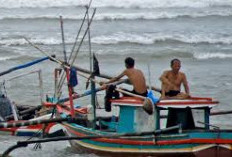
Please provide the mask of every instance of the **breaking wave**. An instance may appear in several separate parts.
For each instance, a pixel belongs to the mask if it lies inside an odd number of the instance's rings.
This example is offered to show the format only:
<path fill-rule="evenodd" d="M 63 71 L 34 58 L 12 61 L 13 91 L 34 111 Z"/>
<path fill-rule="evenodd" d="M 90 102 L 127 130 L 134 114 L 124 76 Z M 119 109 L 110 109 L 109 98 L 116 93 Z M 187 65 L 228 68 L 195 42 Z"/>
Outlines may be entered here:
<path fill-rule="evenodd" d="M 211 44 L 228 45 L 232 44 L 232 36 L 223 34 L 193 34 L 195 33 L 189 34 L 182 34 L 181 32 L 174 34 L 169 34 L 157 33 L 159 34 L 153 33 L 149 33 L 137 34 L 121 32 L 111 34 L 107 35 L 96 36 L 91 39 L 92 43 L 102 45 L 110 45 L 123 44 L 121 43 L 128 44 L 134 44 L 149 45 L 162 43 L 171 44 L 201 44 L 206 45 Z M 30 37 L 30 41 L 36 44 L 47 45 L 54 45 L 61 44 L 62 42 L 60 38 L 61 37 L 54 37 L 56 36 L 51 37 L 39 36 L 31 38 Z M 13 45 L 24 45 L 29 43 L 24 39 L 22 34 L 22 37 L 18 36 L 14 37 L 0 38 L 0 45 L 4 45 L 8 46 Z M 68 44 L 73 44 L 74 42 L 74 36 L 71 34 L 66 34 L 66 41 L 64 41 Z"/>
<path fill-rule="evenodd" d="M 218 59 L 232 58 L 232 54 L 221 53 L 217 52 L 219 53 L 198 53 L 193 55 L 194 58 L 202 60 L 207 59 L 220 58 Z"/>
<path fill-rule="evenodd" d="M 1 55 L 0 60 L 1 61 L 6 61 L 12 59 L 18 58 L 20 56 L 6 56 L 2 57 Z"/>
<path fill-rule="evenodd" d="M 58 38 L 49 37 L 51 38 L 44 38 L 46 39 L 38 38 L 34 38 L 30 39 L 31 42 L 35 44 L 46 45 L 55 45 L 60 44 L 62 43 L 61 39 L 56 39 Z M 25 45 L 29 43 L 22 37 L 23 38 L 7 39 L 1 39 L 0 41 L 0 45 L 12 46 L 21 45 Z M 70 38 L 65 41 L 67 45 L 68 44 L 73 43 L 73 39 L 72 41 Z"/>
<path fill-rule="evenodd" d="M 160 8 L 181 7 L 189 7 L 200 8 L 204 7 L 221 6 L 232 6 L 231 0 L 212 0 L 208 1 L 198 0 L 149 0 L 118 0 L 114 1 L 106 0 L 93 0 L 92 3 L 92 7 L 107 7 L 128 8 Z M 1 8 L 23 8 L 27 7 L 34 8 L 39 8 L 58 7 L 79 6 L 83 6 L 88 4 L 90 2 L 87 0 L 52 0 L 54 1 L 48 0 L 1 0 Z"/>
<path fill-rule="evenodd" d="M 192 34 L 192 35 L 172 34 L 174 35 L 158 34 L 142 34 L 142 35 L 126 33 L 118 32 L 120 33 L 116 33 L 109 36 L 102 36 L 94 37 L 92 40 L 93 43 L 102 44 L 113 44 L 126 43 L 145 44 L 153 44 L 162 42 L 165 43 L 174 43 L 193 44 L 224 44 L 229 45 L 227 44 L 232 44 L 232 36 L 224 36 L 223 34 L 219 37 L 220 36 L 212 35 L 210 36 L 209 34 L 205 35 L 206 34 L 198 35 Z"/>
<path fill-rule="evenodd" d="M 193 12 L 191 10 L 185 11 L 176 12 L 174 11 L 162 11 L 156 10 L 158 11 L 150 10 L 140 10 L 137 12 L 133 11 L 127 12 L 114 12 L 110 13 L 106 12 L 102 12 L 95 15 L 94 20 L 124 20 L 150 20 L 165 19 L 186 18 L 200 18 L 204 17 L 206 18 L 212 16 L 227 17 L 231 17 L 232 15 L 232 14 L 231 10 L 227 9 L 227 10 L 220 9 L 218 10 L 200 10 Z M 1 14 L 0 16 L 0 20 L 18 20 L 16 19 L 23 20 L 32 20 L 43 19 L 48 20 L 59 19 L 59 16 L 55 13 L 46 12 L 42 13 L 34 13 L 28 12 L 30 13 L 16 14 L 10 14 L 12 13 L 5 14 Z M 64 19 L 73 20 L 81 20 L 83 19 L 83 15 L 78 15 L 71 13 L 62 13 L 62 15 Z"/>

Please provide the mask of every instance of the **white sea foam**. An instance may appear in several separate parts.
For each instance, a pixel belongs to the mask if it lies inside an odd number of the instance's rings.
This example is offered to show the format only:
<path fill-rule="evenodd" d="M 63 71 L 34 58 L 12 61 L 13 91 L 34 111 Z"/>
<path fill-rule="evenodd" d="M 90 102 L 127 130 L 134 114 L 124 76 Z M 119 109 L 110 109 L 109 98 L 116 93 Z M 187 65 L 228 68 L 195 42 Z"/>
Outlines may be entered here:
<path fill-rule="evenodd" d="M 220 6 L 231 6 L 232 4 L 231 0 L 142 0 L 144 1 L 138 0 L 93 0 L 92 5 L 94 7 L 115 7 L 132 8 L 130 7 L 137 8 L 158 8 L 163 7 L 161 8 L 176 7 L 193 7 L 197 8 L 201 7 Z M 0 0 L 1 7 L 4 8 L 12 8 L 33 7 L 44 7 L 42 8 L 49 7 L 56 7 L 75 6 L 81 6 L 86 5 L 90 2 L 87 0 L 52 0 L 54 1 L 48 0 Z"/>
<path fill-rule="evenodd" d="M 110 44 L 130 43 L 134 44 L 149 45 L 159 43 L 161 42 L 169 44 L 171 43 L 194 44 L 223 44 L 228 45 L 232 44 L 232 35 L 215 34 L 203 33 L 196 34 L 195 32 L 191 33 L 185 34 L 181 32 L 177 32 L 172 34 L 168 33 L 142 33 L 140 34 L 136 33 L 114 32 L 116 33 L 105 35 L 95 36 L 91 38 L 92 43 L 105 45 Z M 59 36 L 49 36 L 49 37 L 41 35 L 31 35 L 30 40 L 32 42 L 36 44 L 48 45 L 52 45 L 61 44 L 62 42 Z M 13 45 L 24 45 L 29 43 L 22 37 L 18 36 L 14 37 L 8 37 L 6 38 L 2 37 L 0 41 L 0 45 L 4 45 L 8 46 Z M 74 43 L 74 36 L 71 34 L 66 34 L 66 38 L 65 43 L 70 44 Z M 87 40 L 86 38 L 85 41 Z"/>
<path fill-rule="evenodd" d="M 60 38 L 50 37 L 46 38 L 31 38 L 30 41 L 35 44 L 50 45 L 52 45 L 61 44 L 62 42 Z M 11 39 L 1 39 L 0 41 L 0 45 L 12 46 L 13 45 L 24 45 L 29 43 L 23 38 L 13 38 Z M 66 44 L 73 43 L 74 39 L 67 38 L 66 43 Z"/>
<path fill-rule="evenodd" d="M 6 56 L 2 57 L 1 55 L 0 60 L 0 61 L 4 61 L 9 60 L 14 58 L 18 58 L 20 56 Z"/>
<path fill-rule="evenodd" d="M 205 10 L 197 10 L 193 12 L 191 11 L 193 10 L 180 10 L 182 11 L 174 10 L 144 10 L 144 9 L 137 11 L 129 11 L 129 12 L 124 10 L 124 12 L 118 11 L 110 12 L 112 13 L 102 11 L 95 15 L 94 20 L 142 20 L 140 19 L 146 20 L 167 19 L 179 18 L 183 17 L 194 18 L 204 17 L 211 16 L 220 16 L 225 17 L 232 16 L 232 13 L 230 9 L 226 9 L 224 10 L 220 8 L 221 9 Z M 27 12 L 12 13 L 8 12 L 4 14 L 0 14 L 0 20 L 9 19 L 7 20 L 21 19 L 25 20 L 29 19 L 58 19 L 59 17 L 58 13 L 56 12 L 41 12 L 37 11 L 37 12 Z M 79 14 L 77 15 L 72 12 L 68 12 L 68 13 L 64 12 L 63 14 L 62 12 L 63 19 L 78 20 L 82 20 L 84 16 Z"/>
<path fill-rule="evenodd" d="M 140 35 L 128 33 L 119 32 L 114 34 L 113 34 L 109 36 L 100 36 L 92 38 L 92 42 L 94 43 L 101 44 L 112 44 L 125 43 L 129 43 L 146 44 L 151 44 L 153 43 L 153 39 L 148 35 L 144 34 L 145 35 Z"/>
<path fill-rule="evenodd" d="M 228 58 L 232 58 L 232 54 L 221 53 L 219 52 L 217 53 L 196 53 L 194 54 L 194 58 L 199 59 L 203 59 L 201 60 L 206 59 L 218 58 L 223 59 Z"/>
<path fill-rule="evenodd" d="M 168 19 L 180 17 L 191 17 L 193 18 L 209 16 L 232 16 L 231 7 L 225 5 L 222 7 L 194 8 L 185 7 L 179 8 L 161 8 L 157 7 L 156 9 L 142 8 L 138 8 L 138 7 L 130 9 L 114 8 L 109 8 L 99 9 L 99 13 L 98 11 L 93 20 L 127 20 L 146 19 L 150 20 L 167 18 Z M 69 19 L 78 20 L 83 19 L 83 15 L 78 12 L 82 9 L 73 7 L 71 0 L 68 0 L 66 5 L 68 5 L 70 1 L 70 6 L 62 8 L 50 8 L 46 9 L 38 7 L 33 9 L 29 8 L 25 8 L 13 9 L 3 9 L 0 15 L 0 19 L 57 19 L 61 13 L 64 19 Z M 14 0 L 10 0 L 3 4 L 3 8 L 6 3 L 9 3 Z M 15 4 L 10 4 L 5 6 L 13 7 Z M 32 2 L 40 4 L 39 1 L 32 1 Z M 44 6 L 52 6 L 53 1 L 51 1 L 51 4 Z M 42 0 L 41 3 L 42 4 L 48 1 Z M 97 4 L 98 2 L 93 1 Z M 106 4 L 110 2 L 107 1 Z M 23 1 L 22 3 L 22 7 L 23 7 Z M 114 3 L 111 2 L 113 6 Z M 79 3 L 79 1 L 75 3 Z M 25 1 L 27 0 L 20 0 Z M 61 4 L 62 1 L 60 0 Z"/>
<path fill-rule="evenodd" d="M 146 20 L 165 19 L 169 19 L 181 17 L 187 17 L 194 18 L 210 16 L 222 16 L 226 17 L 227 16 L 231 16 L 232 14 L 231 10 L 212 10 L 204 11 L 200 10 L 193 13 L 192 11 L 183 11 L 179 12 L 173 11 L 150 11 L 141 10 L 140 12 L 118 13 L 120 12 L 114 13 L 100 13 L 96 15 L 94 19 L 97 20 L 133 20 L 142 19 Z M 77 17 L 78 19 L 82 17 Z"/>
<path fill-rule="evenodd" d="M 232 36 L 227 36 L 211 34 L 193 34 L 195 33 L 190 34 L 186 34 L 178 33 L 170 35 L 171 34 L 155 33 L 151 34 L 149 33 L 139 34 L 135 34 L 119 32 L 109 35 L 104 35 L 96 37 L 93 37 L 92 41 L 93 43 L 102 44 L 110 44 L 127 43 L 146 44 L 153 44 L 159 42 L 179 42 L 189 44 L 196 44 L 200 43 L 207 44 L 232 44 Z"/>

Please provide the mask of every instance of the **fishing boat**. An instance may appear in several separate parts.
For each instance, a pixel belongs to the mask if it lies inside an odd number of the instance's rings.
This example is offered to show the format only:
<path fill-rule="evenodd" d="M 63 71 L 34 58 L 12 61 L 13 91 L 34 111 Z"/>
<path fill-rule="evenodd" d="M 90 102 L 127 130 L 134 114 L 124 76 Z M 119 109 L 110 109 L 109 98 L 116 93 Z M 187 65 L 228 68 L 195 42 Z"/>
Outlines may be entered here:
<path fill-rule="evenodd" d="M 218 105 L 218 101 L 214 100 L 211 98 L 204 98 L 194 97 L 190 99 L 182 100 L 162 100 L 155 105 L 155 110 L 152 115 L 148 115 L 143 109 L 144 104 L 142 99 L 131 97 L 122 97 L 118 99 L 112 99 L 112 110 L 118 109 L 118 114 L 110 117 L 99 117 L 91 122 L 93 127 L 91 127 L 85 124 L 71 123 L 64 122 L 63 125 L 66 129 L 67 135 L 71 137 L 83 137 L 84 140 L 70 140 L 71 146 L 80 151 L 84 152 L 95 153 L 100 155 L 113 156 L 173 156 L 195 156 L 199 157 L 208 156 L 216 156 L 218 157 L 231 156 L 232 152 L 232 130 L 222 130 L 215 126 L 211 126 L 209 121 L 210 109 Z M 161 110 L 169 110 L 167 117 L 169 125 L 161 129 L 160 122 L 162 118 L 160 114 Z M 58 108 L 58 112 L 61 117 L 66 117 L 71 115 L 71 113 Z M 195 112 L 197 116 L 188 117 L 191 112 Z M 172 110 L 176 111 L 176 116 L 170 115 Z M 84 139 L 84 137 L 90 137 L 92 136 L 96 138 Z M 197 121 L 200 117 L 203 121 Z M 199 126 L 196 124 L 202 124 Z"/>
<path fill-rule="evenodd" d="M 79 152 L 94 153 L 103 156 L 135 156 L 178 157 L 182 156 L 197 157 L 203 157 L 207 156 L 222 157 L 232 156 L 232 130 L 226 130 L 210 124 L 210 110 L 219 104 L 219 101 L 206 97 L 192 97 L 188 99 L 165 99 L 161 100 L 157 99 L 151 90 L 152 96 L 144 97 L 128 93 L 130 97 L 120 96 L 115 96 L 105 102 L 105 108 L 108 113 L 102 111 L 98 112 L 95 101 L 96 93 L 101 90 L 106 89 L 102 87 L 96 88 L 95 85 L 96 82 L 93 68 L 88 72 L 75 66 L 67 61 L 66 53 L 64 48 L 64 61 L 59 60 L 40 50 L 44 54 L 52 60 L 60 64 L 66 73 L 69 97 L 62 100 L 55 98 L 54 101 L 46 101 L 45 105 L 56 107 L 56 118 L 76 118 L 76 121 L 66 121 L 61 124 L 65 129 L 66 137 L 49 139 L 44 139 L 33 141 L 25 141 L 17 142 L 17 145 L 10 148 L 3 155 L 8 155 L 14 148 L 23 147 L 36 142 L 45 142 L 65 140 L 69 140 L 71 146 Z M 82 94 L 77 94 L 73 92 L 72 74 L 76 70 L 90 74 L 87 78 L 91 81 L 91 90 L 87 91 Z M 91 106 L 83 105 L 74 105 L 73 99 L 77 99 L 91 94 Z M 80 43 L 81 44 L 85 36 L 89 31 L 89 26 L 95 13 L 95 11 L 90 20 L 88 18 L 88 26 Z M 63 46 L 65 49 L 64 42 L 63 30 L 62 33 Z M 115 90 L 123 93 L 124 91 L 117 88 Z M 99 74 L 96 76 L 110 78 Z M 32 45 L 38 49 L 35 45 L 28 41 Z M 54 95 L 59 95 L 56 91 Z M 162 115 L 164 111 L 167 115 Z M 150 105 L 149 109 L 145 106 Z M 92 54 L 90 58 L 94 58 Z"/>
<path fill-rule="evenodd" d="M 171 99 L 161 100 L 157 99 L 153 92 L 149 91 L 148 93 L 152 93 L 147 98 L 129 93 L 115 87 L 116 91 L 130 95 L 130 97 L 116 95 L 109 99 L 105 99 L 105 108 L 109 113 L 99 113 L 95 102 L 96 92 L 105 88 L 96 88 L 95 85 L 96 82 L 94 73 L 95 71 L 92 66 L 88 72 L 71 64 L 66 64 L 66 61 L 63 62 L 52 57 L 52 60 L 62 65 L 66 72 L 69 96 L 64 106 L 61 100 L 53 104 L 56 108 L 56 117 L 65 118 L 71 117 L 81 119 L 74 122 L 63 122 L 62 125 L 66 130 L 66 136 L 71 138 L 54 139 L 54 141 L 59 140 L 68 140 L 73 148 L 80 152 L 94 153 L 102 156 L 162 156 L 169 157 L 180 156 L 191 156 L 201 157 L 210 156 L 219 157 L 232 156 L 232 130 L 226 130 L 210 124 L 210 110 L 219 104 L 219 101 L 206 97 L 192 97 L 188 99 Z M 91 91 L 87 94 L 73 95 L 71 77 L 73 69 L 81 72 L 90 74 L 88 78 L 91 82 Z M 81 105 L 77 107 L 74 104 L 73 99 L 88 95 L 91 94 L 91 106 Z M 46 139 L 39 142 L 44 142 L 53 141 L 53 139 Z M 98 73 L 96 76 L 108 78 Z M 150 109 L 146 108 L 149 103 Z M 165 116 L 160 113 L 167 113 Z M 92 53 L 90 58 L 94 58 Z M 166 122 L 164 122 L 163 118 L 166 118 Z M 94 65 L 93 59 L 91 64 Z M 79 112 L 84 110 L 87 112 Z M 36 142 L 32 140 L 30 143 Z M 44 53 L 45 55 L 49 56 L 48 54 Z M 85 30 L 88 31 L 89 27 Z"/>

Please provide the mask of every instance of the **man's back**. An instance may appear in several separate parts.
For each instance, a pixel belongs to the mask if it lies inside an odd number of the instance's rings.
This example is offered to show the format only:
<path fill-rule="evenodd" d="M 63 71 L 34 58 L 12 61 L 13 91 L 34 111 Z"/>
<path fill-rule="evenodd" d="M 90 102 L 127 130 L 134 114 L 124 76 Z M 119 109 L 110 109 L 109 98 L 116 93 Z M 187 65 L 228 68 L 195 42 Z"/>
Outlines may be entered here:
<path fill-rule="evenodd" d="M 128 68 L 130 69 L 126 69 L 124 72 L 125 75 L 127 76 L 134 87 L 134 90 L 139 93 L 141 94 L 146 92 L 147 91 L 145 78 L 141 70 L 133 68 Z"/>

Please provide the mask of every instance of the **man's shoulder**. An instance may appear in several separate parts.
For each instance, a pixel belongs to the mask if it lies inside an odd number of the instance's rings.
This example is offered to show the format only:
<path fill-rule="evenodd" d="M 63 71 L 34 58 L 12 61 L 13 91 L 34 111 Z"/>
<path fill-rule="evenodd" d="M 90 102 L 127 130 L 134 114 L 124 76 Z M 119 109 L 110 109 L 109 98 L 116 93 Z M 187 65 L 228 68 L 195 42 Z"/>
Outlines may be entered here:
<path fill-rule="evenodd" d="M 131 70 L 131 72 L 135 71 L 139 72 L 138 71 L 142 72 L 141 71 L 140 69 L 132 68 L 127 68 L 129 69 L 125 69 L 125 71 L 130 72 Z"/>
<path fill-rule="evenodd" d="M 171 72 L 171 70 L 166 70 L 162 73 L 165 74 L 170 74 Z"/>
<path fill-rule="evenodd" d="M 186 77 L 185 73 L 183 72 L 179 72 L 179 76 L 182 78 Z"/>
<path fill-rule="evenodd" d="M 134 73 L 132 72 L 136 70 L 133 68 L 127 68 L 129 69 L 125 69 L 123 72 L 124 74 L 129 75 L 132 73 Z"/>
<path fill-rule="evenodd" d="M 182 77 L 183 76 L 186 74 L 183 72 L 179 71 L 179 73 Z"/>

